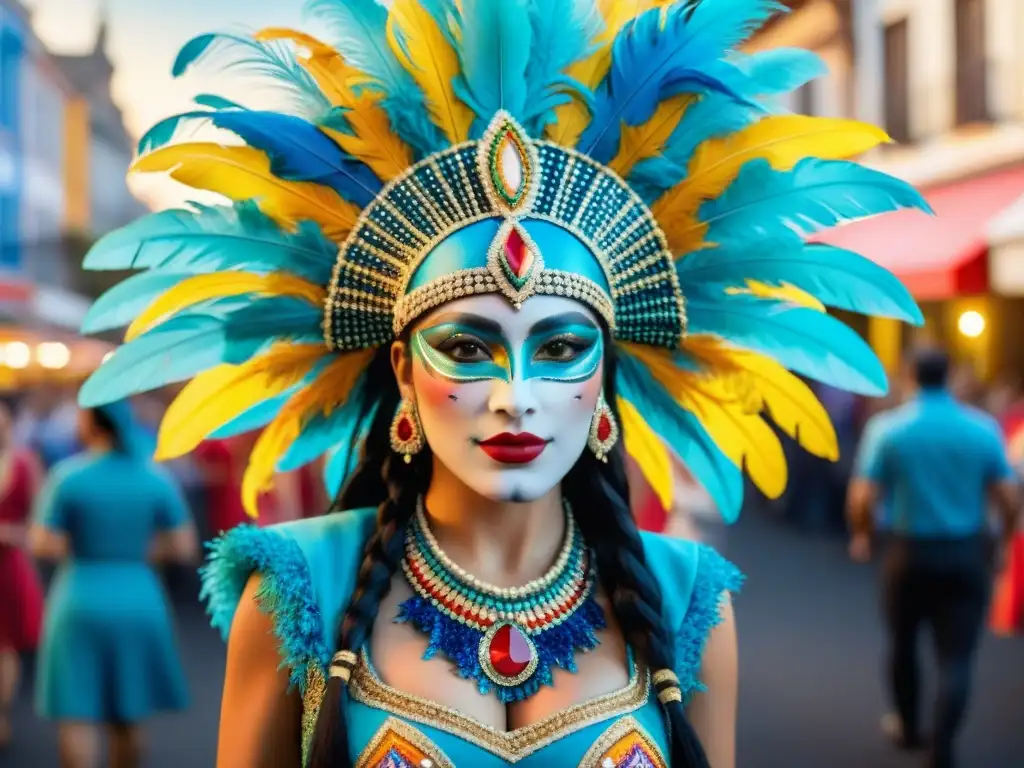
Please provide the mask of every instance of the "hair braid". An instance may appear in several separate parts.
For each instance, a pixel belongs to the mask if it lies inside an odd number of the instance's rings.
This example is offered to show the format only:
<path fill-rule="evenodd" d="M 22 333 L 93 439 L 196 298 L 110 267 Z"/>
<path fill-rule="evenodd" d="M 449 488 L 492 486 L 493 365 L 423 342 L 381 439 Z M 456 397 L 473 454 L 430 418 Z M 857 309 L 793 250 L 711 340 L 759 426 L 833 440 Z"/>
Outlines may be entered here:
<path fill-rule="evenodd" d="M 674 638 L 662 615 L 662 594 L 659 584 L 647 565 L 642 541 L 628 502 L 628 488 L 623 451 L 620 443 L 607 458 L 607 462 L 600 462 L 587 450 L 564 481 L 564 493 L 575 511 L 575 518 L 585 539 L 594 552 L 599 579 L 611 602 L 616 619 L 630 645 L 653 671 L 664 669 L 674 670 L 675 661 Z M 698 737 L 687 718 L 684 705 L 679 701 L 661 705 L 667 718 L 670 741 L 670 764 L 675 768 L 709 768 L 709 763 Z M 606 362 L 606 395 L 610 406 L 617 415 L 613 386 L 614 360 Z"/>
<path fill-rule="evenodd" d="M 375 530 L 364 546 L 364 554 L 351 599 L 337 626 L 336 650 L 360 651 L 369 636 L 381 602 L 389 592 L 393 575 L 400 564 L 404 549 L 406 527 L 415 510 L 417 497 L 425 491 L 429 482 L 431 461 L 429 451 L 423 451 L 408 464 L 390 450 L 389 426 L 398 398 L 397 387 L 385 393 L 368 435 L 359 467 L 340 495 L 334 508 L 347 509 L 366 505 L 368 497 L 375 487 L 386 493 L 386 499 L 379 505 Z M 309 768 L 353 768 L 349 750 L 346 715 L 342 700 L 344 685 L 338 678 L 330 678 L 318 715 L 309 758 Z"/>

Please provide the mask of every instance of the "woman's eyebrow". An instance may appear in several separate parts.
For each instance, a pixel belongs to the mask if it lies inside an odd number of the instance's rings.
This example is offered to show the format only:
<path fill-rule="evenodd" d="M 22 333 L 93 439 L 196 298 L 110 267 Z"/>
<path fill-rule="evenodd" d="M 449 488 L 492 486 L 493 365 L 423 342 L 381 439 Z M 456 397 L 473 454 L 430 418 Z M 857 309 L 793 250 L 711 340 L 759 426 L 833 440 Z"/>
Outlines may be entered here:
<path fill-rule="evenodd" d="M 595 329 L 597 328 L 593 320 L 584 313 L 572 311 L 554 315 L 539 321 L 532 326 L 530 330 L 531 335 L 563 329 L 566 325 L 583 325 Z"/>
<path fill-rule="evenodd" d="M 494 320 L 470 313 L 454 313 L 450 312 L 439 315 L 429 324 L 429 328 L 444 324 L 455 324 L 468 327 L 478 331 L 496 336 L 503 336 L 502 326 Z"/>

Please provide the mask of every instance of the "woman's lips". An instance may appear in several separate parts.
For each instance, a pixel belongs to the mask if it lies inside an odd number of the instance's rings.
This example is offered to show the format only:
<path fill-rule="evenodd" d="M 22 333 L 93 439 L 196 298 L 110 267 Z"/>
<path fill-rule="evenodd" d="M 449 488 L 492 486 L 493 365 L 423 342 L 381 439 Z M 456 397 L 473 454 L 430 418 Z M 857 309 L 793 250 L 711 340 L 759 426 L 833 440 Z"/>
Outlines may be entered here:
<path fill-rule="evenodd" d="M 493 460 L 506 464 L 523 464 L 531 462 L 539 456 L 547 447 L 548 441 L 530 433 L 501 433 L 479 443 L 480 448 Z"/>

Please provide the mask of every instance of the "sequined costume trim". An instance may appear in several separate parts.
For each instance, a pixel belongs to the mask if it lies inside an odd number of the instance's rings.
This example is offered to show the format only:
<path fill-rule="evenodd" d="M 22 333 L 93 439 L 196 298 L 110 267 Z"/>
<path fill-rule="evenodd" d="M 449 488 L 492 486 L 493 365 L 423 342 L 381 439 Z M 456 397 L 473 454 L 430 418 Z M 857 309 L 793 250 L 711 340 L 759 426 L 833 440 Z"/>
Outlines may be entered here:
<path fill-rule="evenodd" d="M 650 691 L 649 672 L 636 663 L 632 667 L 630 680 L 624 688 L 577 705 L 532 724 L 510 731 L 496 729 L 458 711 L 429 700 L 399 691 L 385 684 L 374 671 L 365 650 L 351 678 L 349 693 L 355 701 L 446 732 L 484 749 L 510 763 L 515 763 L 573 732 L 606 719 L 635 711 L 647 703 Z"/>
<path fill-rule="evenodd" d="M 653 766 L 653 768 L 668 768 L 668 763 L 653 738 L 634 717 L 630 716 L 621 719 L 608 728 L 591 747 L 579 764 L 578 768 L 628 768 Z"/>
<path fill-rule="evenodd" d="M 419 730 L 400 719 L 395 717 L 389 717 L 354 763 L 356 768 L 455 768 L 454 764 L 447 755 Z"/>

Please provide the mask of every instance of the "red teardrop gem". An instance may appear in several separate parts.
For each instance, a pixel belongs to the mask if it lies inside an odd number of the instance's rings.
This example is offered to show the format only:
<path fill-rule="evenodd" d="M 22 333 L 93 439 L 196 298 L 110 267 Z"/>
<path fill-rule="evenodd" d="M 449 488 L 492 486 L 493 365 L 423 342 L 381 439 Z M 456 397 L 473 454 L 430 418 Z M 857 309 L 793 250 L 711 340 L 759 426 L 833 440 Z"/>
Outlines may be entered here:
<path fill-rule="evenodd" d="M 514 677 L 524 671 L 529 665 L 532 659 L 532 650 L 525 636 L 517 627 L 507 624 L 498 629 L 490 642 L 488 650 L 490 662 L 496 672 L 505 677 Z"/>
<path fill-rule="evenodd" d="M 412 438 L 413 434 L 413 427 L 408 417 L 404 416 L 399 421 L 396 430 L 396 434 L 401 441 L 406 442 Z"/>
<path fill-rule="evenodd" d="M 599 419 L 597 427 L 597 437 L 602 443 L 610 438 L 612 431 L 611 421 L 606 414 L 602 414 Z"/>
<path fill-rule="evenodd" d="M 519 278 L 523 277 L 526 270 L 526 264 L 530 255 L 526 244 L 517 229 L 514 226 L 509 232 L 504 245 L 505 257 L 508 264 L 514 275 Z"/>

